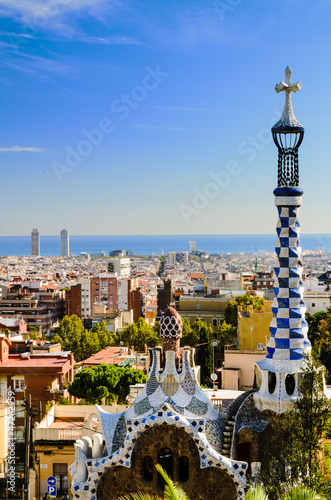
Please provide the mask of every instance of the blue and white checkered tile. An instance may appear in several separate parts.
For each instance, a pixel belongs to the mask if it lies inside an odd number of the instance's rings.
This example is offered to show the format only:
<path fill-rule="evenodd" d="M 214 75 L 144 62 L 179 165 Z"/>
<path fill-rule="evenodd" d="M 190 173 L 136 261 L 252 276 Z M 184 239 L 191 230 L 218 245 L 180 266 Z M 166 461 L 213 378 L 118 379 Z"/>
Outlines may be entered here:
<path fill-rule="evenodd" d="M 301 244 L 299 238 L 300 228 L 298 217 L 300 207 L 292 206 L 277 206 L 279 217 L 276 230 L 278 237 L 276 245 L 276 252 L 278 259 L 275 269 L 274 291 L 275 295 L 272 306 L 273 318 L 270 325 L 270 338 L 267 348 L 267 358 L 280 359 L 301 359 L 306 348 L 310 346 L 307 336 L 308 327 L 305 318 L 306 307 L 303 298 L 304 288 L 302 282 Z"/>

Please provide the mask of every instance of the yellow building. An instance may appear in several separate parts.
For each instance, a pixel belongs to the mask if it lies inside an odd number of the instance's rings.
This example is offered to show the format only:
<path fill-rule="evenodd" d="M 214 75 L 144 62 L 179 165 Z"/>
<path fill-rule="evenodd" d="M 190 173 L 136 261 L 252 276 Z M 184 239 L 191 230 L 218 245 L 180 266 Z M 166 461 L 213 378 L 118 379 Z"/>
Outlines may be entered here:
<path fill-rule="evenodd" d="M 273 314 L 271 309 L 272 305 L 272 301 L 265 301 L 262 311 L 253 311 L 253 307 L 250 305 L 245 309 L 239 305 L 238 316 L 238 330 L 237 334 L 238 342 L 238 349 L 234 350 L 225 350 L 224 355 L 224 365 L 222 369 L 222 389 L 233 390 L 241 390 L 245 391 L 253 388 L 254 378 L 254 363 L 263 359 L 266 354 L 266 347 L 269 337 L 269 329 Z"/>
<path fill-rule="evenodd" d="M 179 297 L 177 309 L 181 317 L 189 320 L 192 325 L 196 320 L 200 319 L 210 325 L 217 328 L 224 320 L 224 311 L 227 304 L 235 298 L 228 295 L 224 296 L 216 296 L 212 297 L 208 296 L 203 297 L 199 296 L 189 296 L 183 295 Z"/>
<path fill-rule="evenodd" d="M 265 349 L 269 338 L 269 329 L 273 314 L 271 309 L 272 305 L 272 301 L 265 301 L 263 309 L 260 311 L 253 311 L 253 306 L 249 305 L 246 310 L 239 306 L 238 311 L 238 338 L 239 350 L 261 351 Z"/>

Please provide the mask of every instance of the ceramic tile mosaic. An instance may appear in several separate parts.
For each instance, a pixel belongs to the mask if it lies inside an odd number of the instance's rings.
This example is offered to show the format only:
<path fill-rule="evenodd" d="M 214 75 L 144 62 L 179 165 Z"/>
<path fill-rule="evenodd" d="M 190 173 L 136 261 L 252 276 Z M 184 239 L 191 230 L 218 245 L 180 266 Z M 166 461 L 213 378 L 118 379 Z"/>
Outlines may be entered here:
<path fill-rule="evenodd" d="M 152 407 L 149 402 L 148 398 L 147 397 L 145 398 L 139 402 L 134 404 L 134 411 L 136 415 L 141 415 L 147 412 L 152 409 Z"/>
<path fill-rule="evenodd" d="M 268 426 L 270 422 L 268 418 L 256 408 L 253 397 L 253 394 L 250 394 L 245 400 L 240 407 L 236 417 L 235 423 L 234 434 L 238 433 L 242 428 L 246 427 L 252 429 L 252 431 L 259 433 L 263 432 Z"/>
<path fill-rule="evenodd" d="M 184 350 L 183 355 L 182 371 L 178 374 L 176 366 L 176 354 L 174 350 L 165 352 L 165 365 L 164 370 L 160 371 L 159 366 L 160 353 L 158 349 L 152 349 L 152 365 L 148 374 L 148 380 L 143 390 L 132 407 L 120 414 L 108 414 L 98 407 L 107 447 L 112 453 L 107 457 L 96 457 L 82 461 L 82 451 L 81 446 L 77 444 L 72 489 L 77 498 L 85 500 L 96 500 L 95 490 L 100 478 L 108 468 L 119 465 L 130 468 L 133 449 L 138 438 L 146 430 L 154 426 L 163 425 L 175 426 L 188 433 L 196 444 L 200 457 L 200 468 L 217 467 L 223 469 L 232 477 L 237 489 L 237 499 L 244 499 L 246 488 L 246 463 L 231 460 L 221 455 L 224 418 L 213 406 L 212 402 L 203 392 L 195 380 L 195 371 L 191 364 L 192 354 L 191 350 Z M 167 335 L 179 335 L 180 331 L 167 329 Z"/>
<path fill-rule="evenodd" d="M 157 415 L 153 414 L 147 418 L 143 418 L 126 421 L 127 433 L 123 446 L 109 456 L 103 459 L 98 458 L 85 460 L 88 473 L 88 480 L 83 483 L 73 483 L 73 490 L 81 495 L 87 492 L 84 487 L 97 484 L 100 477 L 109 467 L 119 465 L 130 468 L 131 464 L 131 458 L 135 443 L 137 439 L 145 430 L 158 425 L 169 425 L 177 427 L 188 433 L 193 439 L 199 452 L 201 468 L 216 467 L 223 469 L 232 477 L 237 487 L 238 498 L 244 498 L 246 485 L 245 475 L 247 467 L 247 463 L 230 460 L 219 453 L 208 443 L 204 427 L 205 423 L 204 419 L 190 419 L 176 413 L 166 402 L 160 409 Z M 84 498 L 91 500 L 91 496 L 85 496 Z"/>
<path fill-rule="evenodd" d="M 184 408 L 179 406 L 180 405 L 175 404 L 175 402 L 170 398 L 168 398 L 166 402 L 168 403 L 170 407 L 178 413 L 182 415 L 184 414 Z"/>
<path fill-rule="evenodd" d="M 308 325 L 305 319 L 306 307 L 303 299 L 304 287 L 302 281 L 301 247 L 299 237 L 300 226 L 297 218 L 300 207 L 292 206 L 282 206 L 278 204 L 276 196 L 276 200 L 279 216 L 277 230 L 279 237 L 276 246 L 276 253 L 278 257 L 278 264 L 275 268 L 275 277 L 274 288 L 275 296 L 272 307 L 273 317 L 270 327 L 270 338 L 267 348 L 267 358 L 293 360 L 303 359 L 304 353 L 311 346 L 307 336 Z"/>
<path fill-rule="evenodd" d="M 190 402 L 186 407 L 187 410 L 191 413 L 198 415 L 202 415 L 206 414 L 208 410 L 208 406 L 207 403 L 205 403 L 199 400 L 194 396 Z"/>
<path fill-rule="evenodd" d="M 222 451 L 223 441 L 223 428 L 222 424 L 219 420 L 215 421 L 208 420 L 207 419 L 205 428 L 206 438 L 211 447 L 212 447 L 219 453 L 223 452 Z"/>
<path fill-rule="evenodd" d="M 112 453 L 118 449 L 123 445 L 125 439 L 126 433 L 126 423 L 125 419 L 124 414 L 121 414 L 116 427 L 113 438 L 112 449 L 111 451 Z"/>

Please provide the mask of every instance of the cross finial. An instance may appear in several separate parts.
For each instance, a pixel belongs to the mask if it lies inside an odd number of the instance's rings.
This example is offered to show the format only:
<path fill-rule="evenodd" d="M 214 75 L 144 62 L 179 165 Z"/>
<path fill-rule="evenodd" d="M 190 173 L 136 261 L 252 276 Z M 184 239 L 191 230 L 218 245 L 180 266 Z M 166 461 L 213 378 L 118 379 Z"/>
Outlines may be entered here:
<path fill-rule="evenodd" d="M 286 130 L 304 130 L 303 126 L 297 121 L 294 115 L 291 100 L 291 92 L 296 92 L 302 88 L 301 82 L 292 83 L 291 78 L 292 70 L 288 65 L 285 70 L 285 83 L 282 81 L 275 86 L 276 93 L 278 93 L 285 90 L 285 103 L 282 115 L 280 119 L 274 126 L 272 129 L 273 131 Z"/>
<path fill-rule="evenodd" d="M 282 91 L 285 91 L 286 93 L 295 92 L 301 89 L 302 87 L 301 83 L 300 82 L 292 83 L 291 80 L 291 76 L 292 72 L 291 67 L 287 66 L 284 73 L 285 73 L 285 83 L 282 81 L 278 84 L 275 87 L 276 92 L 278 93 Z"/>

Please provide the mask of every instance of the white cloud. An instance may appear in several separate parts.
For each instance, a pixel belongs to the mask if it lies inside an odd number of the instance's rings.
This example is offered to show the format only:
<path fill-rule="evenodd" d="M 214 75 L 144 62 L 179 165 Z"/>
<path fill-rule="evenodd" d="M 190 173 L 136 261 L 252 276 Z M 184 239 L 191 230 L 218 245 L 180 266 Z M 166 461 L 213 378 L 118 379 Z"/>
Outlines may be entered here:
<path fill-rule="evenodd" d="M 11 147 L 0 147 L 0 151 L 10 151 L 19 152 L 23 151 L 34 152 L 39 152 L 44 151 L 40 148 L 36 147 L 28 147 L 15 146 Z"/>
<path fill-rule="evenodd" d="M 15 57 L 12 62 L 7 59 L 2 59 L 0 63 L 5 66 L 12 68 L 17 71 L 30 74 L 42 79 L 48 78 L 49 74 L 72 76 L 73 72 L 73 66 L 65 63 L 53 57 L 49 58 L 34 55 L 24 52 L 16 50 L 15 53 Z"/>
<path fill-rule="evenodd" d="M 85 36 L 81 36 L 80 35 L 79 40 L 83 42 L 99 44 L 108 45 L 141 45 L 141 42 L 140 42 L 136 39 L 132 37 L 112 35 L 113 36 L 103 37 Z"/>
<path fill-rule="evenodd" d="M 36 33 L 43 32 L 50 36 L 52 32 L 58 34 L 62 39 L 75 37 L 80 34 L 75 22 L 84 14 L 90 18 L 92 17 L 105 24 L 108 15 L 119 9 L 122 5 L 121 0 L 14 0 L 0 0 L 0 15 L 9 17 L 22 24 L 22 33 L 13 34 L 14 37 L 18 37 L 35 38 Z"/>
<path fill-rule="evenodd" d="M 94 13 L 98 15 L 104 6 L 116 6 L 121 3 L 116 0 L 36 0 L 15 0 L 15 3 L 11 0 L 0 0 L 0 6 L 2 9 L 2 13 L 12 14 L 16 19 L 38 23 L 38 16 L 40 16 L 39 22 L 41 22 L 41 18 L 48 16 L 55 17 L 67 12 L 87 10 L 93 15 Z"/>

